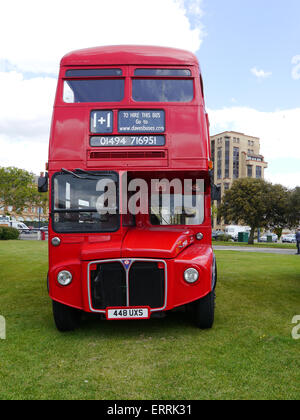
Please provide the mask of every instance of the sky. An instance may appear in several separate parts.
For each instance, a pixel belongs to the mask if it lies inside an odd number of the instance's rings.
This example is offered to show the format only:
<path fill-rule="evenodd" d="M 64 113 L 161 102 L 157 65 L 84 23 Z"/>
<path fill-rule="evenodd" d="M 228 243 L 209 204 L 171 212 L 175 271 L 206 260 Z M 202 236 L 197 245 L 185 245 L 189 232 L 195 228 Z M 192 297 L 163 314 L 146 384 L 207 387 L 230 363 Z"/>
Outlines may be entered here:
<path fill-rule="evenodd" d="M 37 173 L 43 171 L 47 160 L 50 125 L 60 59 L 68 52 L 77 49 L 103 45 L 130 44 L 169 46 L 193 51 L 199 59 L 204 79 L 206 103 L 211 125 L 210 130 L 212 135 L 227 130 L 240 132 L 261 138 L 261 151 L 269 165 L 265 173 L 266 180 L 293 188 L 300 182 L 300 0 L 193 0 L 93 0 L 11 0 L 0 2 L 0 166 L 15 166 Z"/>

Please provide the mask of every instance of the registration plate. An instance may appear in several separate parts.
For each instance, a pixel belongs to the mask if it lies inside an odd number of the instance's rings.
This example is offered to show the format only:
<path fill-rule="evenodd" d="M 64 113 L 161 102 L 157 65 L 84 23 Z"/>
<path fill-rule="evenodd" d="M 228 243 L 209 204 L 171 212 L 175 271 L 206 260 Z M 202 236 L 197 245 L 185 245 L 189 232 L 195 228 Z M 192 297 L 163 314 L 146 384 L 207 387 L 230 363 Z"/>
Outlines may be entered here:
<path fill-rule="evenodd" d="M 106 316 L 107 320 L 118 320 L 139 319 L 149 319 L 150 317 L 150 308 L 148 307 L 131 307 L 123 308 L 125 307 L 122 307 L 118 308 L 107 308 L 106 312 Z"/>

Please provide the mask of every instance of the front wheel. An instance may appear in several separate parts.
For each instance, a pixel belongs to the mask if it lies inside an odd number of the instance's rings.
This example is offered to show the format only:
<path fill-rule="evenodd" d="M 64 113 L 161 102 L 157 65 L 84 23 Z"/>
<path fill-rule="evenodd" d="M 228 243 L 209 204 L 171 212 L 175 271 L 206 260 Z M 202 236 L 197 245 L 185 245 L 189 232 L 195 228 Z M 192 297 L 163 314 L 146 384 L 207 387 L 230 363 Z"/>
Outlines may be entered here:
<path fill-rule="evenodd" d="M 67 306 L 55 301 L 52 301 L 53 313 L 55 324 L 57 328 L 60 332 L 66 332 L 75 330 L 79 326 L 81 317 L 81 312 L 77 309 Z"/>
<path fill-rule="evenodd" d="M 215 302 L 215 292 L 213 289 L 209 294 L 202 298 L 198 300 L 195 304 L 195 321 L 198 328 L 203 329 L 208 329 L 212 328 L 214 322 Z"/>

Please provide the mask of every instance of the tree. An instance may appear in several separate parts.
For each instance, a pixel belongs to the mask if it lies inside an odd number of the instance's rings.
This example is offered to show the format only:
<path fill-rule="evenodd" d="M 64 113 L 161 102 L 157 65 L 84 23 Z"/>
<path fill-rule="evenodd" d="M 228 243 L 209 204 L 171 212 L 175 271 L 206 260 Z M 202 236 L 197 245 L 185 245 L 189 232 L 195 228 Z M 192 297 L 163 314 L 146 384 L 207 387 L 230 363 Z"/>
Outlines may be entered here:
<path fill-rule="evenodd" d="M 41 207 L 45 210 L 47 206 L 47 197 L 37 191 L 37 186 L 34 181 L 34 175 L 24 170 L 13 167 L 4 168 L 0 167 L 0 196 L 1 206 L 5 207 L 12 206 L 14 210 L 17 214 L 21 214 L 25 207 L 32 205 Z"/>
<path fill-rule="evenodd" d="M 48 207 L 48 194 L 38 192 L 37 186 L 36 183 L 35 183 L 28 185 L 27 192 L 27 203 L 26 201 L 27 206 L 32 206 L 41 207 L 44 211 L 45 214 Z"/>
<path fill-rule="evenodd" d="M 248 244 L 253 244 L 256 229 L 262 227 L 267 228 L 284 227 L 287 223 L 288 197 L 288 190 L 280 185 L 273 185 L 263 180 L 250 178 L 242 178 L 234 182 L 231 189 L 225 192 L 219 211 L 219 215 L 230 222 L 243 224 L 251 226 L 251 231 Z"/>
<path fill-rule="evenodd" d="M 218 209 L 216 205 L 212 202 L 211 209 L 212 218 L 213 220 L 216 216 L 217 218 L 218 210 Z"/>
<path fill-rule="evenodd" d="M 289 206 L 290 196 L 290 191 L 286 188 L 279 184 L 273 185 L 268 183 L 268 194 L 266 198 L 268 208 L 267 223 L 267 227 L 271 229 L 280 237 L 283 229 L 289 225 L 289 216 L 290 210 Z"/>
<path fill-rule="evenodd" d="M 296 227 L 300 226 L 300 187 L 296 187 L 295 189 L 290 192 L 289 203 L 289 226 L 292 227 Z"/>

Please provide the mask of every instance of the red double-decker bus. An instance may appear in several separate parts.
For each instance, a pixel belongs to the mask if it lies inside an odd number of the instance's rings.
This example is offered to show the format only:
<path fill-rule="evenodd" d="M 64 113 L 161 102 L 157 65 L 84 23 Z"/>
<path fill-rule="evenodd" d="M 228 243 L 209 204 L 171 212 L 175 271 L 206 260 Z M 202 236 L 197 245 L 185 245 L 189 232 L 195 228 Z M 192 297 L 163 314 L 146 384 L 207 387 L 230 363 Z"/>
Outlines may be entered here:
<path fill-rule="evenodd" d="M 197 58 L 190 52 L 170 48 L 135 46 L 110 46 L 75 51 L 64 56 L 61 62 L 50 137 L 48 172 L 39 181 L 39 190 L 50 192 L 49 250 L 48 290 L 53 303 L 54 320 L 60 332 L 77 328 L 82 312 L 101 313 L 107 320 L 142 319 L 161 316 L 174 308 L 185 307 L 193 313 L 196 325 L 201 328 L 211 328 L 213 324 L 216 280 L 216 265 L 211 242 L 211 168 L 208 119 L 205 109 L 202 78 Z"/>

